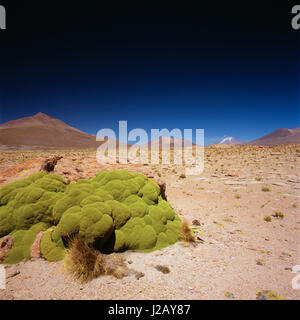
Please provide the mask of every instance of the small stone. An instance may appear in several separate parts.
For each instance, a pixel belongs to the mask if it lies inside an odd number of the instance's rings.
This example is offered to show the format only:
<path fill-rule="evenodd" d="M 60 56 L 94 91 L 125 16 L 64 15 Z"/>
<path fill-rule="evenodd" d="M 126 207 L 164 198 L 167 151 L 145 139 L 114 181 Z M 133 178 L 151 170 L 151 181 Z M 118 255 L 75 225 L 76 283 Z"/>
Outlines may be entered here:
<path fill-rule="evenodd" d="M 202 243 L 204 243 L 204 241 L 205 240 L 201 239 L 198 235 L 196 239 Z"/>
<path fill-rule="evenodd" d="M 158 265 L 156 265 L 155 268 L 156 269 L 161 272 L 165 274 L 170 273 L 170 270 L 168 266 Z"/>
<path fill-rule="evenodd" d="M 192 221 L 193 226 L 194 225 L 199 226 L 201 225 L 199 221 L 200 220 L 195 219 Z"/>
<path fill-rule="evenodd" d="M 138 280 L 146 275 L 142 272 L 137 272 L 135 276 L 136 279 Z"/>
<path fill-rule="evenodd" d="M 263 261 L 261 259 L 257 259 L 256 262 L 257 265 L 262 265 L 260 266 L 264 265 Z"/>
<path fill-rule="evenodd" d="M 2 263 L 5 259 L 6 254 L 8 253 L 13 246 L 14 244 L 14 238 L 11 236 L 5 236 L 2 238 L 0 238 L 0 263 Z"/>

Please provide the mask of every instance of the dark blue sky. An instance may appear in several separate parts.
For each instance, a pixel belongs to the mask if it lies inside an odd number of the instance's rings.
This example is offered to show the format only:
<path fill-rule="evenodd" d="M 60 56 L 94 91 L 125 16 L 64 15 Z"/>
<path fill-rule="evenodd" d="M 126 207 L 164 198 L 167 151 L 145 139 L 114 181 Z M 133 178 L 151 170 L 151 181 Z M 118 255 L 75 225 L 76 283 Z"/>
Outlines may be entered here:
<path fill-rule="evenodd" d="M 40 7 L 34 7 L 40 15 L 35 15 L 25 30 L 20 30 L 21 8 L 13 8 L 7 31 L 0 33 L 0 123 L 41 112 L 48 114 L 86 132 L 94 134 L 101 128 L 117 128 L 119 120 L 128 120 L 128 129 L 175 128 L 204 128 L 206 144 L 214 143 L 226 136 L 233 136 L 242 141 L 249 141 L 282 127 L 294 128 L 299 126 L 300 87 L 299 82 L 299 34 L 290 27 L 291 14 L 288 6 L 270 9 L 252 5 L 246 17 L 241 17 L 241 6 L 217 16 L 212 7 L 206 7 L 196 15 L 192 8 L 185 10 L 181 20 L 177 20 L 180 11 L 169 12 L 168 16 L 160 14 L 156 20 L 149 13 L 136 19 L 125 18 L 101 20 L 101 16 L 95 19 L 92 8 L 84 12 L 84 20 L 80 22 L 84 27 L 75 24 L 77 11 L 69 13 L 70 24 L 63 14 L 57 17 L 57 26 L 49 28 L 51 12 L 44 17 Z M 18 27 L 12 24 L 18 20 Z"/>

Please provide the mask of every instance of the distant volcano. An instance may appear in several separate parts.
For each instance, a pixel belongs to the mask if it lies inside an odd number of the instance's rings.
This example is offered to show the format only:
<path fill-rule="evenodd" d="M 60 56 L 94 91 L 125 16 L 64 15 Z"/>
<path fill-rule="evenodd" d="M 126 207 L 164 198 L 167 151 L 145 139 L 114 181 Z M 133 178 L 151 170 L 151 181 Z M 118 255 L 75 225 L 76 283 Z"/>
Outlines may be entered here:
<path fill-rule="evenodd" d="M 226 144 L 231 145 L 242 144 L 242 142 L 233 137 L 227 137 L 223 139 L 217 144 Z"/>
<path fill-rule="evenodd" d="M 300 127 L 293 129 L 281 128 L 274 131 L 258 139 L 252 141 L 247 144 L 255 145 L 268 146 L 269 146 L 285 144 L 299 144 L 300 142 Z"/>
<path fill-rule="evenodd" d="M 62 121 L 42 113 L 37 113 L 36 115 L 9 121 L 0 125 L 0 144 L 1 148 L 32 149 L 39 149 L 43 148 L 56 149 L 83 149 L 96 148 L 102 143 L 96 141 L 96 137 L 81 131 L 68 125 Z"/>

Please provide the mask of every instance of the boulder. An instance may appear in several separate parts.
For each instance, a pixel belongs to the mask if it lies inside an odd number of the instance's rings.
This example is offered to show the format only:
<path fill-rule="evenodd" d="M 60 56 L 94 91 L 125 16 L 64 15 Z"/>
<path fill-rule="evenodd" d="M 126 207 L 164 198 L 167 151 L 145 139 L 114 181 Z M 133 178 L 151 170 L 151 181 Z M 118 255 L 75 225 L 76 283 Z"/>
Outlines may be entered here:
<path fill-rule="evenodd" d="M 1 264 L 4 260 L 6 255 L 13 246 L 14 244 L 14 238 L 11 236 L 7 236 L 9 235 L 2 237 L 0 240 L 0 262 Z"/>
<path fill-rule="evenodd" d="M 31 260 L 36 260 L 40 258 L 41 258 L 40 246 L 42 235 L 43 237 L 44 232 L 42 231 L 41 231 L 37 233 L 36 238 L 30 249 L 30 252 Z"/>
<path fill-rule="evenodd" d="M 54 156 L 54 157 L 46 159 L 43 163 L 40 170 L 43 171 L 49 172 L 53 171 L 57 163 L 57 161 L 63 158 L 62 156 Z"/>

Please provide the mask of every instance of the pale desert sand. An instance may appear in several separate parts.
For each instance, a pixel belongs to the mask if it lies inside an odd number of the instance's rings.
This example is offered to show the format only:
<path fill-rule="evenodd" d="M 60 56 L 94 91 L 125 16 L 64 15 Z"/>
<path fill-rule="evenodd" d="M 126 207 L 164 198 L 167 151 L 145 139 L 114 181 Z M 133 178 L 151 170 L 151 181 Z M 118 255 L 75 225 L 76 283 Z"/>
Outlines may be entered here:
<path fill-rule="evenodd" d="M 187 220 L 191 226 L 194 220 L 200 221 L 200 226 L 195 226 L 199 238 L 194 245 L 180 241 L 165 249 L 149 253 L 126 252 L 122 254 L 129 268 L 145 275 L 138 279 L 133 273 L 121 279 L 116 279 L 110 276 L 101 277 L 86 284 L 81 284 L 71 279 L 63 270 L 61 262 L 51 263 L 43 260 L 29 261 L 13 266 L 6 266 L 7 279 L 6 290 L 0 290 L 0 299 L 176 299 L 256 299 L 256 292 L 260 290 L 272 290 L 289 299 L 300 299 L 300 290 L 292 289 L 292 279 L 297 275 L 291 271 L 293 266 L 300 265 L 300 179 L 299 175 L 300 145 L 265 148 L 251 147 L 205 148 L 205 169 L 202 175 L 179 178 L 185 168 L 173 165 L 148 166 L 143 168 L 155 172 L 166 182 L 167 198 L 180 217 Z M 91 168 L 98 170 L 92 154 L 84 155 L 75 153 L 64 156 L 55 170 L 66 178 L 73 175 L 71 163 L 77 168 L 76 174 L 82 177 L 93 175 Z M 1 176 L 3 185 L 33 171 L 25 165 L 14 173 L 14 179 L 7 172 Z M 156 264 L 169 267 L 170 272 L 165 274 L 155 269 Z M 284 213 L 284 218 L 276 218 L 272 216 L 276 211 Z M 271 223 L 264 220 L 265 215 L 271 216 Z M 10 163 L 14 165 L 14 158 L 10 153 Z M 141 170 L 140 167 L 128 166 L 133 170 Z M 265 186 L 271 191 L 261 191 Z M 68 170 L 63 169 L 64 163 Z"/>

